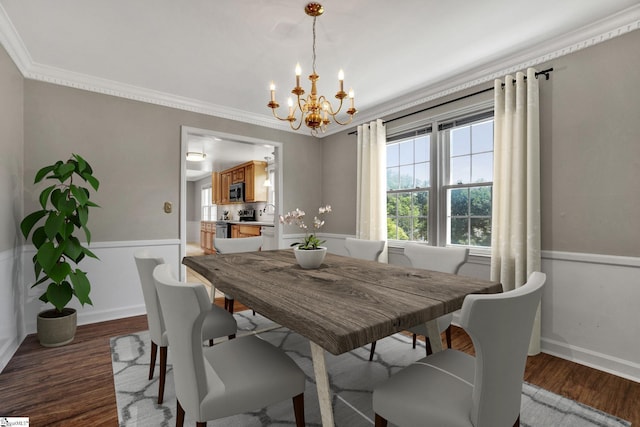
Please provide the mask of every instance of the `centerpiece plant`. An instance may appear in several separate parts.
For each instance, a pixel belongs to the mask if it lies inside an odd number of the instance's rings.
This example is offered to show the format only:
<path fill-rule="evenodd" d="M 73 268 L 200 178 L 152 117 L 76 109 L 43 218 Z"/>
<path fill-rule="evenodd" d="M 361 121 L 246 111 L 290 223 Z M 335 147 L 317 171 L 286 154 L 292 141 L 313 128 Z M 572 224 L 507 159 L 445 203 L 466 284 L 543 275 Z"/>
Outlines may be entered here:
<path fill-rule="evenodd" d="M 293 211 L 289 212 L 284 216 L 280 216 L 280 223 L 287 224 L 294 224 L 305 231 L 305 236 L 302 242 L 296 242 L 291 244 L 292 247 L 296 245 L 299 250 L 317 250 L 325 241 L 318 238 L 315 233 L 310 233 L 308 227 L 304 222 L 305 212 L 297 208 Z M 327 205 L 319 208 L 318 213 L 319 217 L 315 215 L 313 222 L 313 228 L 319 230 L 324 225 L 325 221 L 321 219 L 322 216 L 331 212 L 331 205 Z"/>
<path fill-rule="evenodd" d="M 31 233 L 31 241 L 37 250 L 33 260 L 36 281 L 32 287 L 46 283 L 46 288 L 39 298 L 43 302 L 52 304 L 55 309 L 40 313 L 38 317 L 38 326 L 39 330 L 41 317 L 52 318 L 75 315 L 75 309 L 65 307 L 74 296 L 82 304 L 93 305 L 89 295 L 91 288 L 87 273 L 76 267 L 85 257 L 98 258 L 79 239 L 78 235 L 82 230 L 88 246 L 91 240 L 91 234 L 87 226 L 90 208 L 99 206 L 91 201 L 89 189 L 78 184 L 78 178 L 87 183 L 97 192 L 100 183 L 93 175 L 93 171 L 88 162 L 79 155 L 74 154 L 65 162 L 60 160 L 39 170 L 35 175 L 34 185 L 46 179 L 56 182 L 42 190 L 39 196 L 39 203 L 41 208 L 27 215 L 20 224 L 21 231 L 26 240 Z M 44 346 L 43 340 L 38 329 L 39 337 Z"/>

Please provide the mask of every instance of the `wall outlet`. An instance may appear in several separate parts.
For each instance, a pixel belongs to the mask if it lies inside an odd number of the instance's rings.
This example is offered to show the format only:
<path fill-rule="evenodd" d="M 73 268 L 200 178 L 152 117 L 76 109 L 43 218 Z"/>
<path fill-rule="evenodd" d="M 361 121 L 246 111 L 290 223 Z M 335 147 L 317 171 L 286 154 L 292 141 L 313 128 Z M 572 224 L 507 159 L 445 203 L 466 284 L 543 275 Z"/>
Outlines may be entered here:
<path fill-rule="evenodd" d="M 172 212 L 172 203 L 170 202 L 164 202 L 164 212 L 168 214 Z"/>

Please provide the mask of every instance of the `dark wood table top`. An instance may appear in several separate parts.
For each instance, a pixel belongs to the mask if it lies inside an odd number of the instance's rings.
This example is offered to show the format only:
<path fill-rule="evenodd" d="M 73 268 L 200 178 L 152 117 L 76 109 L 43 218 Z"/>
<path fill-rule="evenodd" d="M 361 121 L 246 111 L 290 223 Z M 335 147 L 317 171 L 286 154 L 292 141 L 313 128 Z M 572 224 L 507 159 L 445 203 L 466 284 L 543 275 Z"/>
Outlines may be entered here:
<path fill-rule="evenodd" d="M 321 268 L 313 270 L 304 270 L 297 265 L 293 250 L 281 250 L 185 257 L 182 263 L 207 279 L 218 289 L 233 296 L 238 301 L 277 323 L 309 339 L 335 355 L 343 353 L 461 308 L 465 295 L 473 293 L 502 293 L 502 287 L 499 283 L 456 275 L 356 259 L 328 253 Z"/>

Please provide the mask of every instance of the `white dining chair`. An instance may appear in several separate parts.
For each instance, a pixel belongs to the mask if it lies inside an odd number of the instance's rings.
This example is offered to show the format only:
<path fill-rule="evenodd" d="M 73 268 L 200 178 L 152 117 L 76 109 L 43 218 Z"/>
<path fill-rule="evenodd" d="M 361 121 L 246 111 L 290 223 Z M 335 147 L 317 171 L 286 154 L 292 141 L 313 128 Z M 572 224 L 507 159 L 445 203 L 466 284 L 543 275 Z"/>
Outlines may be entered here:
<path fill-rule="evenodd" d="M 163 258 L 155 256 L 148 250 L 140 250 L 133 253 L 142 289 L 147 315 L 147 320 L 151 342 L 149 380 L 153 379 L 158 347 L 160 351 L 160 366 L 158 400 L 158 404 L 162 404 L 165 385 L 167 365 L 167 350 L 169 342 L 162 311 L 158 297 L 155 282 L 153 278 L 153 271 L 155 267 L 164 263 Z M 212 309 L 204 320 L 201 335 L 203 341 L 209 340 L 209 344 L 213 345 L 213 339 L 226 336 L 230 339 L 234 339 L 237 331 L 237 323 L 233 316 L 222 308 L 212 305 Z"/>
<path fill-rule="evenodd" d="M 208 420 L 214 420 L 262 408 L 287 399 L 292 398 L 297 427 L 304 426 L 304 402 L 305 374 L 295 362 L 282 351 L 269 343 L 253 335 L 226 341 L 211 347 L 201 347 L 199 340 L 202 323 L 212 308 L 204 284 L 182 283 L 175 280 L 171 274 L 169 266 L 165 264 L 155 267 L 153 274 L 171 345 L 175 388 L 177 401 L 176 427 L 182 427 L 186 416 L 196 421 L 198 427 L 205 427 Z"/>
<path fill-rule="evenodd" d="M 386 241 L 382 240 L 370 240 L 351 238 L 345 238 L 345 248 L 349 256 L 355 258 L 374 261 L 378 261 L 380 255 L 384 249 Z"/>
<path fill-rule="evenodd" d="M 409 260 L 413 268 L 418 268 L 453 274 L 458 274 L 459 270 L 468 260 L 469 249 L 462 247 L 439 247 L 418 243 L 406 243 L 404 250 L 404 254 Z M 453 313 L 448 313 L 436 319 L 439 333 L 445 333 L 445 337 L 448 348 L 451 348 L 451 324 L 453 317 Z M 413 335 L 413 348 L 415 348 L 418 335 L 425 337 L 425 347 L 427 356 L 432 353 L 431 344 L 428 335 L 427 329 L 424 323 L 408 329 Z M 376 343 L 374 342 L 371 347 L 370 356 L 369 361 L 373 359 Z"/>
<path fill-rule="evenodd" d="M 217 253 L 222 254 L 235 253 L 252 252 L 261 250 L 264 242 L 262 236 L 253 236 L 255 237 L 237 238 L 214 238 L 214 247 Z M 225 293 L 225 301 L 224 305 L 230 313 L 234 313 L 234 297 Z"/>
<path fill-rule="evenodd" d="M 431 426 L 481 427 L 518 426 L 519 420 L 523 380 L 530 338 L 546 275 L 540 272 L 533 272 L 524 286 L 501 294 L 471 294 L 465 298 L 461 311 L 460 324 L 472 339 L 476 356 L 450 349 L 430 355 L 408 366 L 374 388 L 373 401 L 376 427 L 386 427 L 388 420 L 398 427 Z"/>

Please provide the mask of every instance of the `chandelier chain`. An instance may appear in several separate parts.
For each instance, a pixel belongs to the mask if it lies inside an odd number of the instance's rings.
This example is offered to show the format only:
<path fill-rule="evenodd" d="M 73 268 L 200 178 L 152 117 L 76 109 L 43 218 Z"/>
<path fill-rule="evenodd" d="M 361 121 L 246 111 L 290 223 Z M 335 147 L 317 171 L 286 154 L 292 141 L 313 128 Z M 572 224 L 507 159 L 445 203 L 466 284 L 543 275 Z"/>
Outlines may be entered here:
<path fill-rule="evenodd" d="M 312 30 L 313 34 L 312 59 L 312 63 L 313 73 L 316 74 L 316 21 L 317 17 L 314 16 L 313 21 L 313 25 Z"/>

